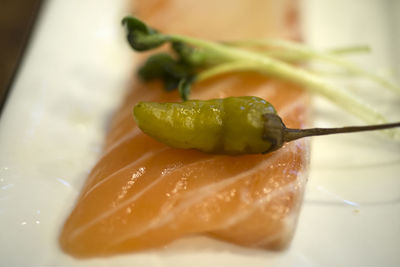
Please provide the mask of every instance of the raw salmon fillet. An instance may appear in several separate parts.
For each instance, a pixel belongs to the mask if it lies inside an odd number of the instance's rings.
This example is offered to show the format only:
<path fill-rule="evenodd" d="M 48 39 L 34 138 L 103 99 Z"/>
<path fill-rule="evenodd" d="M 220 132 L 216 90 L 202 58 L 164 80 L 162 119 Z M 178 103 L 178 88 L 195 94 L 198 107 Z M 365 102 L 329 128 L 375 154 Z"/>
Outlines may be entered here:
<path fill-rule="evenodd" d="M 286 247 L 292 238 L 301 205 L 309 162 L 309 143 L 304 139 L 287 144 L 280 150 L 267 155 L 224 156 L 207 154 L 192 150 L 181 150 L 168 147 L 143 134 L 136 126 L 132 113 L 133 105 L 139 101 L 179 101 L 177 93 L 164 92 L 159 82 L 144 83 L 136 79 L 124 102 L 114 118 L 101 157 L 91 172 L 74 209 L 68 218 L 60 235 L 60 246 L 68 253 L 76 257 L 90 257 L 130 252 L 159 247 L 183 236 L 203 234 L 245 246 L 278 249 Z M 135 7 L 136 14 L 164 32 L 175 32 L 213 39 L 276 36 L 299 38 L 292 1 L 240 1 L 232 0 L 218 1 L 172 0 L 168 1 L 138 1 Z M 309 106 L 309 97 L 302 89 L 292 84 L 264 77 L 254 73 L 235 73 L 206 81 L 196 85 L 192 90 L 191 99 L 206 99 L 233 96 L 254 95 L 270 101 L 289 127 L 304 127 L 307 122 Z M 201 26 L 201 20 L 207 20 L 205 27 Z"/>

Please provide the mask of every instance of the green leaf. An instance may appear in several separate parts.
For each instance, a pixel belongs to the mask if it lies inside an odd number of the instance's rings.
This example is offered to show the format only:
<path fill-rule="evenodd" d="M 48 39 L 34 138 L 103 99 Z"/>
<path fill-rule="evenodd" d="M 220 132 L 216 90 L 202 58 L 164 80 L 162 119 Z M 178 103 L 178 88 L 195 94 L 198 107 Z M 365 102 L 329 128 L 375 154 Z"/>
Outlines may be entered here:
<path fill-rule="evenodd" d="M 165 53 L 159 53 L 157 54 L 151 55 L 146 61 L 144 65 L 139 69 L 138 73 L 141 78 L 146 81 L 150 81 L 154 79 L 162 79 L 165 73 L 165 66 L 171 64 L 173 64 L 174 60 L 169 54 Z"/>
<path fill-rule="evenodd" d="M 182 79 L 187 79 L 193 76 L 192 68 L 183 62 L 177 60 L 173 58 L 170 54 L 164 53 L 159 53 L 153 55 L 149 57 L 145 63 L 139 70 L 139 75 L 143 80 L 148 81 L 159 79 L 163 81 L 165 90 L 169 91 L 173 90 L 177 88 L 179 83 Z"/>
<path fill-rule="evenodd" d="M 160 46 L 169 40 L 167 36 L 160 33 L 156 30 L 147 26 L 147 25 L 140 20 L 135 17 L 128 16 L 123 18 L 122 25 L 126 27 L 127 33 L 127 39 L 130 45 L 134 50 L 139 51 L 144 51 L 152 49 Z"/>
<path fill-rule="evenodd" d="M 178 85 L 178 89 L 180 96 L 183 101 L 187 101 L 188 100 L 191 89 L 191 87 L 195 80 L 195 78 L 194 76 L 183 79 L 181 79 Z"/>

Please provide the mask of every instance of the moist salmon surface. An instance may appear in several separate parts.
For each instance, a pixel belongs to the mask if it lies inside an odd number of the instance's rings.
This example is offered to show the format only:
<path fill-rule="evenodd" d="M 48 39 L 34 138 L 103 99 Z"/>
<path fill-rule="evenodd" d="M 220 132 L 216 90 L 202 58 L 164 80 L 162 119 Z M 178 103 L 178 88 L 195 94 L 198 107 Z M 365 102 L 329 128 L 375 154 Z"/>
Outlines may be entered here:
<path fill-rule="evenodd" d="M 76 257 L 89 257 L 131 252 L 160 247 L 183 236 L 201 234 L 245 246 L 278 249 L 286 247 L 293 236 L 303 196 L 309 162 L 309 144 L 307 140 L 300 140 L 286 144 L 281 150 L 265 155 L 229 156 L 208 154 L 192 150 L 173 149 L 145 135 L 136 126 L 132 113 L 133 106 L 140 101 L 180 101 L 177 92 L 164 92 L 160 82 L 144 83 L 138 79 L 134 79 L 125 99 L 113 118 L 102 154 L 90 174 L 82 190 L 75 207 L 66 221 L 60 236 L 61 247 L 68 253 Z M 235 73 L 214 78 L 196 85 L 192 89 L 191 99 L 207 99 L 249 95 L 264 98 L 273 105 L 288 127 L 302 128 L 308 123 L 309 97 L 302 89 L 292 84 L 252 73 Z M 139 16 L 162 30 L 215 39 L 220 32 L 221 38 L 232 37 L 217 28 L 225 26 L 226 21 L 247 5 L 253 7 L 246 1 L 232 1 L 230 7 L 217 13 L 218 9 L 207 13 L 207 5 L 211 6 L 213 1 L 206 1 L 196 11 L 214 21 L 215 30 L 200 31 L 197 23 L 179 8 L 191 2 L 194 6 L 198 1 L 176 1 L 138 1 L 135 7 Z M 260 10 L 274 10 L 282 16 L 265 22 L 264 36 L 278 36 L 298 38 L 297 26 L 293 22 L 293 7 L 290 1 L 275 2 L 259 1 L 266 4 Z M 258 37 L 252 31 L 259 23 L 262 12 L 258 10 L 249 22 L 241 23 L 240 37 Z M 169 25 L 164 23 L 167 17 L 180 19 L 182 23 Z M 286 31 L 274 32 L 278 26 Z M 213 13 L 224 14 L 216 18 Z"/>

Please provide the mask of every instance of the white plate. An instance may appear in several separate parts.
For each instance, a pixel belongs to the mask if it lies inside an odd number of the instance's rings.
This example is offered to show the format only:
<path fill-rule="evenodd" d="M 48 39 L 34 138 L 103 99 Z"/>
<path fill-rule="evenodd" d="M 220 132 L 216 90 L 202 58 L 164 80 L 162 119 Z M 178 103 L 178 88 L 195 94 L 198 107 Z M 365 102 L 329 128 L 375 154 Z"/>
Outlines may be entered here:
<path fill-rule="evenodd" d="M 123 30 L 119 25 L 121 17 L 125 14 L 125 1 L 90 0 L 84 1 L 73 0 L 69 1 L 47 1 L 31 46 L 0 120 L 0 265 L 5 266 L 201 266 L 209 265 L 250 266 L 400 266 L 399 242 L 400 238 L 400 144 L 371 133 L 314 139 L 311 173 L 297 231 L 290 249 L 283 253 L 241 248 L 202 237 L 183 239 L 159 250 L 101 259 L 76 260 L 60 251 L 57 241 L 58 233 L 88 172 L 98 156 L 105 132 L 104 128 L 113 109 L 118 105 L 131 73 L 132 53 L 125 42 Z M 372 70 L 380 66 L 395 66 L 399 61 L 400 23 L 395 14 L 400 12 L 400 3 L 395 1 L 364 0 L 354 1 L 327 1 L 307 0 L 303 5 L 306 40 L 318 48 L 355 43 L 370 43 L 375 50 L 372 57 L 359 56 L 355 59 Z M 315 125 L 329 126 L 361 123 L 323 100 L 315 99 Z M 386 101 L 378 107 L 393 119 L 400 120 L 400 100 L 390 93 L 380 92 L 370 96 L 371 84 L 356 89 L 372 101 Z"/>

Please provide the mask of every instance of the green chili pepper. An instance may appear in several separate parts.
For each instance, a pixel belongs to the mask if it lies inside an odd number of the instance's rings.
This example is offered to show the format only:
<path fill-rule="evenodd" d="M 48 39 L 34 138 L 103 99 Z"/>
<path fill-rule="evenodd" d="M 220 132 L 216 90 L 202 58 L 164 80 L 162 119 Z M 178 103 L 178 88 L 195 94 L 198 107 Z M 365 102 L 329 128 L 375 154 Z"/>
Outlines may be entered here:
<path fill-rule="evenodd" d="M 216 99 L 203 101 L 199 100 L 193 100 L 177 103 L 165 103 L 143 102 L 137 104 L 134 108 L 134 116 L 138 125 L 144 133 L 172 147 L 187 149 L 196 149 L 204 152 L 235 155 L 242 154 L 267 153 L 281 148 L 285 143 L 304 137 L 375 130 L 391 128 L 400 126 L 400 122 L 387 124 L 333 128 L 291 129 L 286 127 L 272 105 L 263 99 L 251 96 L 231 97 L 223 99 Z"/>
<path fill-rule="evenodd" d="M 207 152 L 226 154 L 237 154 L 260 153 L 270 150 L 271 144 L 270 140 L 263 140 L 264 126 L 263 114 L 276 114 L 275 110 L 271 104 L 261 98 L 250 96 L 243 97 L 233 97 L 222 99 L 216 99 L 204 101 L 194 100 L 178 103 L 160 103 L 142 102 L 136 105 L 134 109 L 134 115 L 139 127 L 147 134 L 160 141 L 170 146 L 177 148 L 192 148 Z"/>

